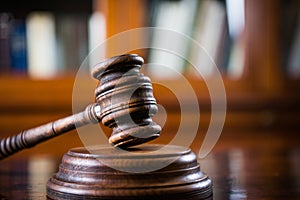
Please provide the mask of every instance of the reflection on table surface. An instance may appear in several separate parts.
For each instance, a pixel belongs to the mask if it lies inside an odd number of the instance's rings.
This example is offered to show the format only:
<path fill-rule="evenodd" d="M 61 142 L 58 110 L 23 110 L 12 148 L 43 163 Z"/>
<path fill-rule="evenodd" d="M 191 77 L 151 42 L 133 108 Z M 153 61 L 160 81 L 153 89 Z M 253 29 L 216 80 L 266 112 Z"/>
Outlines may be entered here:
<path fill-rule="evenodd" d="M 36 155 L 26 159 L 16 160 L 2 161 L 0 168 L 0 199 L 33 199 L 31 200 L 40 199 L 46 199 L 46 183 L 49 178 L 57 170 L 58 162 L 53 157 L 46 155 Z"/>
<path fill-rule="evenodd" d="M 300 199 L 300 146 L 297 137 L 287 139 L 281 137 L 269 137 L 264 140 L 262 135 L 260 139 L 249 137 L 242 139 L 237 139 L 233 138 L 227 139 L 221 139 L 215 149 L 206 158 L 199 160 L 202 170 L 212 178 L 214 191 L 213 195 L 216 200 L 228 199 Z M 0 199 L 46 199 L 46 182 L 57 170 L 61 159 L 52 155 L 33 155 L 25 159 L 20 159 L 20 157 L 11 158 L 1 161 L 0 168 Z"/>
<path fill-rule="evenodd" d="M 209 156 L 202 162 L 201 161 L 203 171 L 210 175 L 214 182 L 214 199 L 285 199 L 300 199 L 300 159 L 299 161 L 300 152 L 299 148 L 286 150 L 264 149 L 265 150 L 257 149 L 246 150 L 240 149 L 232 149 L 225 152 L 214 153 Z"/>

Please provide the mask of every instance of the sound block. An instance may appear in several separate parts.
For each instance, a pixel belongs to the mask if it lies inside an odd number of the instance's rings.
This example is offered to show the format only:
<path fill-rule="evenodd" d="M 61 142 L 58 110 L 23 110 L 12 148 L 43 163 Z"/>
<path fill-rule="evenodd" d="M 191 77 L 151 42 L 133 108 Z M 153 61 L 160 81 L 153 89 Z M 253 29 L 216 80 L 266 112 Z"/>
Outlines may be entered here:
<path fill-rule="evenodd" d="M 51 199 L 98 199 L 109 200 L 118 199 L 122 200 L 137 199 L 170 199 L 174 200 L 185 199 L 212 199 L 212 181 L 205 174 L 201 172 L 196 155 L 189 149 L 184 147 L 167 145 L 168 146 L 147 144 L 139 147 L 124 150 L 108 146 L 97 146 L 85 148 L 75 148 L 68 151 L 64 156 L 60 165 L 59 170 L 47 183 L 47 196 Z"/>

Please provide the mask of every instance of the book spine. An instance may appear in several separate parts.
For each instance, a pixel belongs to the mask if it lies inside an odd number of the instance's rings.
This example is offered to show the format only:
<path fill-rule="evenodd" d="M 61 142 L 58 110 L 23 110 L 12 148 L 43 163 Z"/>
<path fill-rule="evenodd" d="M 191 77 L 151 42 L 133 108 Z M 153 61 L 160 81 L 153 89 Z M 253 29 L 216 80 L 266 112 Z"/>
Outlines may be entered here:
<path fill-rule="evenodd" d="M 26 26 L 24 21 L 20 20 L 14 20 L 13 23 L 11 30 L 10 37 L 10 62 L 11 72 L 15 74 L 26 74 L 27 72 L 27 55 L 26 34 Z"/>
<path fill-rule="evenodd" d="M 232 0 L 228 0 L 226 1 L 227 13 L 227 18 L 229 31 L 229 35 L 231 43 L 229 51 L 229 57 L 227 69 L 227 75 L 232 79 L 239 79 L 243 76 L 245 68 L 245 41 L 244 37 L 245 17 L 245 8 L 244 1 L 240 0 L 238 1 Z"/>
<path fill-rule="evenodd" d="M 103 42 L 105 41 L 106 35 L 106 20 L 104 14 L 101 12 L 95 12 L 90 16 L 88 24 L 88 33 L 89 55 L 89 66 L 90 70 L 98 63 L 100 62 L 101 58 L 105 57 L 105 46 L 101 46 L 99 45 L 104 45 Z M 102 54 L 103 56 L 100 55 Z"/>
<path fill-rule="evenodd" d="M 55 26 L 56 32 L 56 46 L 58 62 L 57 65 L 59 67 L 59 71 L 65 73 L 75 72 L 80 66 L 82 62 L 88 53 L 88 16 L 84 14 L 80 14 L 76 15 L 72 14 L 60 14 L 56 16 L 56 22 Z"/>
<path fill-rule="evenodd" d="M 10 61 L 9 42 L 9 37 L 12 21 L 12 15 L 8 13 L 0 13 L 0 74 L 6 74 L 9 72 L 10 68 Z"/>
<path fill-rule="evenodd" d="M 298 23 L 295 30 L 293 38 L 293 43 L 291 47 L 291 49 L 288 60 L 287 68 L 288 77 L 296 79 L 300 77 L 300 14 L 298 17 Z"/>
<path fill-rule="evenodd" d="M 56 54 L 55 41 L 56 43 L 55 34 L 55 22 L 53 14 L 48 12 L 33 12 L 26 18 L 27 34 L 26 32 L 28 44 L 28 73 L 31 78 L 42 79 L 47 79 L 55 77 L 57 74 Z"/>

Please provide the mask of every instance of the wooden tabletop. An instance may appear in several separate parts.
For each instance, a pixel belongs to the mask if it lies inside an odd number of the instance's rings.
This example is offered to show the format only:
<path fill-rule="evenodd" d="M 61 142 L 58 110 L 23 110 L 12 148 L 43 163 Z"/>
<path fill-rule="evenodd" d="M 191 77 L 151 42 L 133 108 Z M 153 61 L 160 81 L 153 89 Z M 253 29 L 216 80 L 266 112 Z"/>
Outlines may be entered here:
<path fill-rule="evenodd" d="M 202 171 L 209 175 L 213 182 L 213 198 L 218 200 L 229 199 L 273 199 L 300 199 L 300 152 L 299 137 L 296 131 L 268 131 L 258 132 L 253 131 L 249 132 L 236 132 L 232 133 L 228 132 L 223 133 L 218 143 L 210 154 L 206 158 L 199 160 Z M 61 158 L 53 155 L 49 155 L 41 154 L 42 155 L 35 154 L 25 157 L 16 156 L 5 160 L 0 161 L 0 199 L 46 199 L 46 182 L 57 170 Z M 192 147 L 197 154 L 197 149 Z"/>

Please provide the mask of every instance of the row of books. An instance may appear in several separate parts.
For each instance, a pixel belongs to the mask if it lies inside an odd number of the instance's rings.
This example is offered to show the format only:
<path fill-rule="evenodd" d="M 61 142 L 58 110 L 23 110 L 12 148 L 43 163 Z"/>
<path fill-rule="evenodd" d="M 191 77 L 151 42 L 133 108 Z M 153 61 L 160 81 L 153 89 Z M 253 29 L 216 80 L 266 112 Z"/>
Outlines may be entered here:
<path fill-rule="evenodd" d="M 159 64 L 147 66 L 149 75 L 158 78 L 173 78 L 183 73 L 195 74 L 205 77 L 212 77 L 218 71 L 228 76 L 236 79 L 242 76 L 244 72 L 245 52 L 244 26 L 245 22 L 245 9 L 244 0 L 154 0 L 148 1 L 144 1 L 147 8 L 146 18 L 150 20 L 145 26 L 156 27 L 158 31 L 153 32 L 149 41 L 154 48 L 149 49 L 148 62 Z M 16 19 L 11 13 L 0 13 L 0 73 L 24 73 L 32 77 L 43 78 L 52 77 L 70 72 L 74 73 L 91 50 L 105 40 L 106 31 L 105 16 L 100 13 L 81 14 L 75 13 L 55 14 L 51 12 L 30 12 L 24 20 Z M 293 76 L 300 76 L 300 63 L 299 59 L 300 43 L 300 27 L 299 0 L 290 0 L 286 7 L 281 7 L 284 16 L 281 23 L 285 26 L 280 28 L 284 31 L 282 50 L 283 59 L 281 64 L 288 75 Z M 118 20 L 119 25 L 123 25 L 130 19 Z M 117 23 L 113 20 L 106 19 L 111 23 Z"/>
<path fill-rule="evenodd" d="M 61 74 L 72 73 L 76 72 L 87 55 L 90 49 L 94 48 L 105 36 L 105 24 L 103 24 L 103 17 L 98 13 L 94 13 L 90 15 L 86 14 L 74 14 L 70 13 L 64 14 L 55 14 L 51 12 L 32 12 L 27 15 L 25 19 L 17 19 L 10 13 L 0 13 L 0 74 L 25 74 L 33 78 L 52 78 Z"/>
<path fill-rule="evenodd" d="M 163 1 L 156 1 L 151 13 L 152 25 L 170 31 L 158 31 L 154 33 L 152 40 L 153 46 L 158 48 L 150 50 L 149 61 L 161 64 L 160 68 L 154 66 L 149 68 L 149 73 L 158 78 L 173 78 L 178 76 L 183 73 L 196 74 L 203 78 L 211 77 L 215 74 L 217 70 L 226 76 L 235 79 L 240 79 L 245 72 L 245 60 L 246 60 L 244 27 L 245 23 L 245 0 L 181 0 L 177 1 L 165 0 Z M 284 69 L 286 76 L 293 77 L 300 77 L 300 12 L 299 1 L 298 0 L 284 2 L 281 8 L 282 13 L 278 13 L 281 20 L 281 29 L 285 38 L 280 38 L 284 44 L 281 49 L 283 57 L 281 65 Z"/>
<path fill-rule="evenodd" d="M 238 0 L 231 1 L 203 0 L 199 1 L 195 0 L 182 0 L 178 1 L 159 1 L 153 17 L 153 25 L 160 28 L 171 31 L 159 31 L 153 35 L 152 41 L 154 45 L 162 47 L 161 49 L 151 49 L 148 61 L 162 64 L 160 69 L 154 67 L 149 69 L 149 73 L 158 78 L 173 78 L 183 73 L 195 74 L 204 78 L 213 76 L 217 70 L 222 73 L 225 73 L 232 77 L 239 78 L 243 72 L 244 60 L 243 33 L 244 19 L 244 0 Z M 228 14 L 231 8 L 235 14 L 234 18 L 230 18 Z M 236 17 L 238 17 L 239 21 L 233 21 Z"/>

